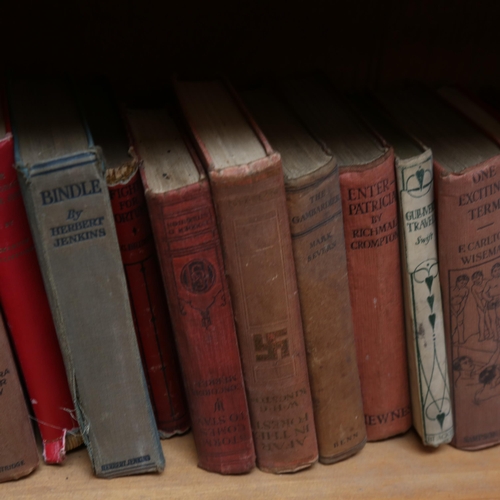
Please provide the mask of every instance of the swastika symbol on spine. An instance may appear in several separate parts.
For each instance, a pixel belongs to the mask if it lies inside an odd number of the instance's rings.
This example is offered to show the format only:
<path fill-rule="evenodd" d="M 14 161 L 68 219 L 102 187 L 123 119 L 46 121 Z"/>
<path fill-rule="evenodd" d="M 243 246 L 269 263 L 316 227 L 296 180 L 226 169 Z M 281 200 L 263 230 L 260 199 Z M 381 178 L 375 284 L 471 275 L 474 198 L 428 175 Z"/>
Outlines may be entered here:
<path fill-rule="evenodd" d="M 204 259 L 202 260 L 195 260 L 191 261 L 184 266 L 181 272 L 181 282 L 185 289 L 189 291 L 189 292 L 201 294 L 206 292 L 212 288 L 215 282 L 215 277 L 216 275 L 215 270 L 211 263 Z"/>
<path fill-rule="evenodd" d="M 289 348 L 286 329 L 264 334 L 255 334 L 253 338 L 257 361 L 269 361 L 282 359 L 290 356 Z"/>

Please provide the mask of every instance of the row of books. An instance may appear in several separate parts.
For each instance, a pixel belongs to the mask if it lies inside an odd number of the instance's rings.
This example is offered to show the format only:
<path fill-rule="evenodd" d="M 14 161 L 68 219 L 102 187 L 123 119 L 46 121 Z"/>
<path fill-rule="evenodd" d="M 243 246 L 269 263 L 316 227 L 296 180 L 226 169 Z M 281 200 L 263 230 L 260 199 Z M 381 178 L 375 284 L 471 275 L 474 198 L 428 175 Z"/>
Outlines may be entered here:
<path fill-rule="evenodd" d="M 451 442 L 463 450 L 497 445 L 500 438 L 497 391 L 500 319 L 500 266 L 496 164 L 500 159 L 500 121 L 473 97 L 455 89 L 441 89 L 441 96 L 419 86 L 370 96 L 339 96 L 326 81 L 303 77 L 237 93 L 221 81 L 173 83 L 179 108 L 132 106 L 120 112 L 101 83 L 70 85 L 64 80 L 13 79 L 0 120 L 0 246 L 0 301 L 41 433 L 46 463 L 62 463 L 65 452 L 85 442 L 96 476 L 111 477 L 163 470 L 164 461 L 159 438 L 185 433 L 191 424 L 201 468 L 225 474 L 244 473 L 255 466 L 274 473 L 299 471 L 318 461 L 331 464 L 357 453 L 366 443 L 405 432 L 413 423 L 426 446 Z M 37 453 L 8 347 L 1 349 L 0 393 L 10 410 L 1 415 L 0 480 L 18 478 L 37 467 Z"/>

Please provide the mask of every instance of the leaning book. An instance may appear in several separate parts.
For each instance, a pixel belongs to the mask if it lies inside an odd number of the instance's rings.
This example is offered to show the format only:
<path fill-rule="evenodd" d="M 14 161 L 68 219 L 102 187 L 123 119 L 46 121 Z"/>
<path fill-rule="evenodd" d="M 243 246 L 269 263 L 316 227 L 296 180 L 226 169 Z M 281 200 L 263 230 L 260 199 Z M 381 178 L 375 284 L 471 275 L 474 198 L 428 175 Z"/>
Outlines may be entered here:
<path fill-rule="evenodd" d="M 432 149 L 435 173 L 438 229 L 438 247 L 448 361 L 455 429 L 452 444 L 461 449 L 474 450 L 500 443 L 500 423 L 498 418 L 500 407 L 499 375 L 500 301 L 500 258 L 498 240 L 500 233 L 497 202 L 500 185 L 497 179 L 500 162 L 500 146 L 438 96 L 423 88 L 411 88 L 406 90 L 378 93 L 377 97 L 397 120 L 408 130 Z"/>
<path fill-rule="evenodd" d="M 413 424 L 425 445 L 436 446 L 450 442 L 454 432 L 444 330 L 444 322 L 439 274 L 434 193 L 434 180 L 432 151 L 411 136 L 395 121 L 386 115 L 371 98 L 352 97 L 354 104 L 368 121 L 394 149 L 400 218 L 401 263 L 404 295 L 410 389 L 412 404 Z"/>
<path fill-rule="evenodd" d="M 63 81 L 54 79 L 24 80 L 11 81 L 10 96 L 16 142 L 16 163 L 24 200 L 62 352 L 80 427 L 96 476 L 113 477 L 163 470 L 164 460 L 141 365 L 120 254 L 104 172 L 105 165 L 100 149 L 95 147 L 80 114 L 68 85 Z"/>

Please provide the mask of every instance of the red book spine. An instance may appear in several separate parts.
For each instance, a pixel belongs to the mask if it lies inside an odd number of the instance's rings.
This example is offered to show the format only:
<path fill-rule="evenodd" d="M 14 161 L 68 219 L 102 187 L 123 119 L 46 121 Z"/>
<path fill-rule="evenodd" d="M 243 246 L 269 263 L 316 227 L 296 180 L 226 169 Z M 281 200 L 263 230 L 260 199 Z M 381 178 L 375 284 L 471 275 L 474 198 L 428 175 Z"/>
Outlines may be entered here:
<path fill-rule="evenodd" d="M 255 455 L 232 309 L 223 263 L 221 249 L 209 187 L 206 179 L 196 184 L 166 193 L 155 194 L 146 191 L 149 206 L 181 362 L 192 419 L 193 432 L 199 460 L 198 465 L 206 470 L 227 474 L 245 473 L 255 466 Z"/>
<path fill-rule="evenodd" d="M 402 282 L 400 264 L 397 199 L 393 152 L 391 150 L 369 166 L 342 168 L 340 175 L 349 284 L 353 316 L 353 321 L 368 441 L 384 439 L 406 431 L 412 425 L 403 308 Z"/>
<path fill-rule="evenodd" d="M 138 168 L 132 174 L 123 181 L 110 185 L 110 174 L 114 170 L 108 170 L 108 186 L 121 254 L 124 266 L 128 289 L 137 337 L 159 432 L 162 439 L 186 432 L 191 425 L 173 339 L 165 294 L 142 183 Z"/>
<path fill-rule="evenodd" d="M 65 370 L 27 218 L 14 165 L 13 139 L 7 126 L 7 135 L 0 142 L 0 300 L 13 341 L 43 441 L 44 460 L 48 463 L 62 463 L 66 451 L 81 443 Z"/>

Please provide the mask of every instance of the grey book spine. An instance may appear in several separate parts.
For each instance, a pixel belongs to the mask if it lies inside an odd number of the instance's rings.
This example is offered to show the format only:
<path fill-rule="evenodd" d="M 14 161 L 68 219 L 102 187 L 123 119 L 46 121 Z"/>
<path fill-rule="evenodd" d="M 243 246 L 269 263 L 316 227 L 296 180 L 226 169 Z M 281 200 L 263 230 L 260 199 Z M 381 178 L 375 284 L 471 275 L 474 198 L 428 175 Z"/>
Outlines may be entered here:
<path fill-rule="evenodd" d="M 17 165 L 22 191 L 63 355 L 79 423 L 96 475 L 107 478 L 164 470 L 164 459 L 147 390 L 136 340 L 123 269 L 104 173 L 103 160 L 99 148 L 91 149 L 34 165 Z"/>

